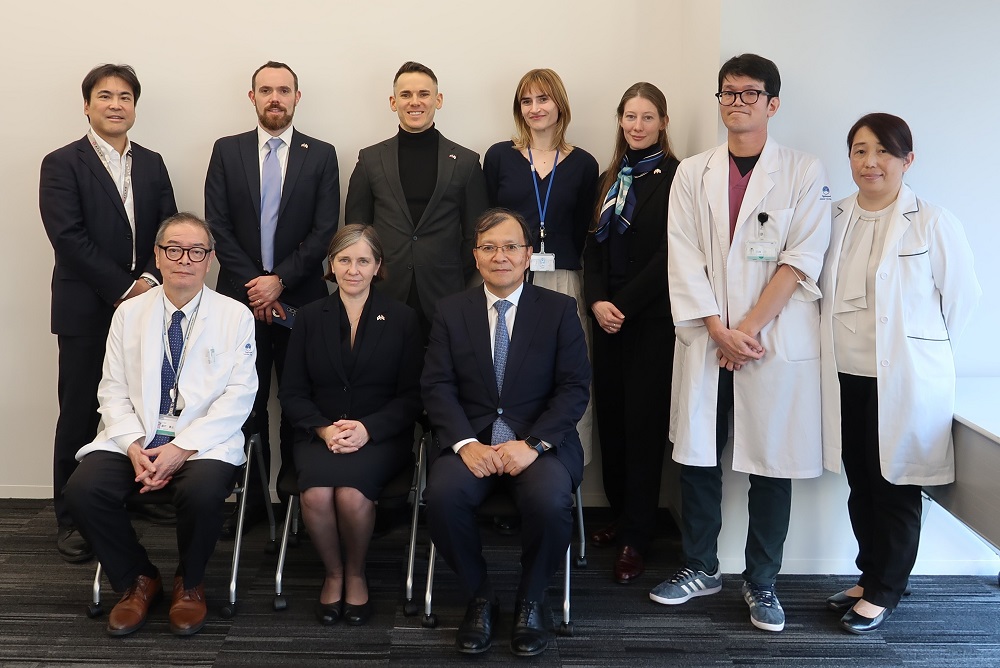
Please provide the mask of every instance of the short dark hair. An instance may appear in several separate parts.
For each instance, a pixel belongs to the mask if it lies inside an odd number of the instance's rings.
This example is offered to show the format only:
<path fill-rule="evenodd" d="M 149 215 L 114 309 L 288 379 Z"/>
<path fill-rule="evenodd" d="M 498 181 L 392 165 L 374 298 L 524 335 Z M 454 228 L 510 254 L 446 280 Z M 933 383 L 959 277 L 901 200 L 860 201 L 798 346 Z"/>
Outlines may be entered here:
<path fill-rule="evenodd" d="M 298 78 L 296 73 L 285 63 L 276 61 L 269 61 L 256 69 L 252 75 L 251 90 L 256 90 L 256 77 L 264 68 L 284 69 L 288 70 L 293 76 L 294 90 L 298 91 Z"/>
<path fill-rule="evenodd" d="M 215 237 L 209 224 L 204 220 L 195 214 L 190 212 L 179 212 L 166 219 L 159 225 L 155 239 L 155 245 L 161 245 L 165 237 L 167 229 L 173 225 L 186 223 L 200 228 L 206 233 L 209 243 L 209 248 L 214 250 L 216 245 Z"/>
<path fill-rule="evenodd" d="M 508 209 L 500 207 L 487 209 L 478 219 L 475 228 L 475 242 L 478 246 L 479 238 L 485 233 L 509 219 L 515 220 L 521 228 L 525 244 L 529 246 L 533 244 L 531 231 L 524 217 L 518 212 Z"/>
<path fill-rule="evenodd" d="M 380 238 L 373 226 L 356 223 L 346 225 L 335 233 L 328 247 L 327 256 L 330 263 L 330 267 L 324 278 L 332 283 L 336 283 L 335 275 L 333 271 L 332 262 L 336 254 L 362 240 L 366 241 L 372 251 L 373 259 L 381 264 L 372 281 L 384 279 L 385 275 L 384 251 Z"/>
<path fill-rule="evenodd" d="M 913 151 L 913 142 L 910 128 L 902 118 L 891 114 L 877 112 L 862 116 L 850 129 L 847 138 L 848 151 L 850 152 L 856 134 L 861 128 L 866 127 L 875 135 L 881 145 L 894 157 L 904 159 Z"/>
<path fill-rule="evenodd" d="M 121 79 L 131 88 L 135 103 L 139 100 L 141 89 L 141 85 L 133 68 L 126 64 L 101 64 L 90 70 L 83 80 L 82 85 L 82 92 L 84 101 L 89 103 L 94 87 L 102 80 L 109 77 L 115 77 Z"/>
<path fill-rule="evenodd" d="M 724 79 L 728 76 L 745 76 L 763 82 L 768 98 L 779 96 L 781 83 L 778 69 L 774 62 L 756 54 L 746 53 L 731 58 L 722 65 L 718 77 L 718 90 L 721 91 Z"/>
<path fill-rule="evenodd" d="M 428 67 L 420 63 L 413 61 L 407 61 L 399 68 L 394 77 L 393 82 L 393 86 L 395 86 L 400 76 L 407 73 L 420 73 L 426 75 L 434 82 L 436 87 L 438 84 L 438 79 L 432 70 Z"/>

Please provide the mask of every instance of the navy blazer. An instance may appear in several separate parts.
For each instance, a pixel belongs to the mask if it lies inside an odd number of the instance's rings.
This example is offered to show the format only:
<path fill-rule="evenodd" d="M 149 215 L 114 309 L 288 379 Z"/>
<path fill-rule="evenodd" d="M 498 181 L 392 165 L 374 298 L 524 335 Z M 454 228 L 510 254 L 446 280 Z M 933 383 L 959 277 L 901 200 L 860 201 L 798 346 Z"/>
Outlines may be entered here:
<path fill-rule="evenodd" d="M 274 244 L 274 266 L 271 272 L 281 277 L 285 287 L 279 300 L 299 307 L 329 294 L 323 279 L 326 251 L 338 224 L 340 208 L 339 170 L 335 149 L 331 144 L 312 138 L 293 130 L 283 184 Z M 248 132 L 219 139 L 214 146 L 205 182 L 205 214 L 216 238 L 216 253 L 220 264 L 217 291 L 248 305 L 246 282 L 264 274 L 261 256 L 260 231 L 260 168 L 257 128 Z"/>
<path fill-rule="evenodd" d="M 419 381 L 423 357 L 423 347 L 416 314 L 411 308 L 379 292 L 373 285 L 371 299 L 365 312 L 363 336 L 355 344 L 358 348 L 353 373 L 347 375 L 342 361 L 340 296 L 336 293 L 300 308 L 292 331 L 279 392 L 283 413 L 297 429 L 296 440 L 316 440 L 315 428 L 326 426 L 340 419 L 353 419 L 363 422 L 373 444 L 395 443 L 401 446 L 412 446 L 414 424 L 421 411 Z"/>
<path fill-rule="evenodd" d="M 566 467 L 577 487 L 583 476 L 583 452 L 576 426 L 587 407 L 591 374 L 584 335 L 574 298 L 525 283 L 516 314 L 502 390 L 498 393 L 492 357 L 486 297 L 481 285 L 440 300 L 435 314 L 421 382 L 424 405 L 433 426 L 440 447 L 447 448 L 464 439 L 479 439 L 501 413 L 520 440 L 532 435 L 553 445 L 555 449 L 543 456 L 556 456 Z"/>
<path fill-rule="evenodd" d="M 177 212 L 173 191 L 165 165 L 159 154 L 132 143 L 132 163 L 131 184 L 134 202 L 136 265 L 132 270 L 133 233 L 117 186 L 93 148 L 88 137 L 84 137 L 45 156 L 41 164 L 39 205 L 42 221 L 55 253 L 55 263 L 52 277 L 51 332 L 58 335 L 75 336 L 106 335 L 114 312 L 114 305 L 144 271 L 159 277 L 153 252 L 156 231 L 163 220 Z"/>

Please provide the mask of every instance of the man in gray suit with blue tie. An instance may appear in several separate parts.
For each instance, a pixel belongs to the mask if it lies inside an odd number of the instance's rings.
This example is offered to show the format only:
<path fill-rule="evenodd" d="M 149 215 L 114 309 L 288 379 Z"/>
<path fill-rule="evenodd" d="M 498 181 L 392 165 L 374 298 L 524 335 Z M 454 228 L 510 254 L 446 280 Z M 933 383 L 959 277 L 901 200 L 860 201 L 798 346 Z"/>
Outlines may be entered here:
<path fill-rule="evenodd" d="M 301 97 L 297 75 L 284 63 L 269 61 L 255 71 L 249 96 L 258 116 L 258 127 L 251 131 L 217 140 L 214 147 L 205 184 L 205 213 L 217 239 L 217 256 L 221 265 L 216 290 L 250 307 L 257 321 L 257 367 L 260 386 L 254 408 L 266 463 L 270 461 L 269 433 L 267 409 L 272 365 L 281 378 L 293 317 L 287 307 L 297 308 L 329 294 L 323 279 L 323 259 L 338 222 L 340 202 L 338 161 L 333 145 L 305 135 L 292 127 L 295 108 Z M 246 529 L 264 516 L 264 498 L 254 485 L 248 497 Z M 292 465 L 292 427 L 282 416 L 280 430 L 282 470 Z M 234 517 L 222 532 L 225 539 L 234 536 Z"/>
<path fill-rule="evenodd" d="M 389 104 L 399 119 L 399 132 L 391 138 L 361 150 L 350 181 L 345 210 L 345 224 L 360 223 L 374 226 L 382 241 L 386 254 L 384 260 L 387 276 L 379 289 L 417 310 L 426 340 L 437 301 L 442 297 L 461 291 L 475 272 L 472 251 L 475 222 L 488 205 L 485 181 L 477 154 L 445 138 L 434 126 L 434 113 L 444 105 L 437 78 L 431 69 L 419 63 L 407 62 L 396 72 Z"/>

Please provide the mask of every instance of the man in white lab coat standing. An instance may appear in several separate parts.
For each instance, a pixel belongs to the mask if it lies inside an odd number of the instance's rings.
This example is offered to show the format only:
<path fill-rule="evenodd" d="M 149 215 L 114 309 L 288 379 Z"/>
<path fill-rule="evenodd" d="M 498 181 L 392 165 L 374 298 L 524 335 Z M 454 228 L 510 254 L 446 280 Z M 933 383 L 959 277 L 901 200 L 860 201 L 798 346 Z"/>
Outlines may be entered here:
<path fill-rule="evenodd" d="M 754 627 L 781 632 L 786 618 L 774 590 L 790 515 L 791 479 L 817 477 L 822 473 L 818 279 L 829 240 L 831 199 L 824 169 L 815 157 L 781 146 L 768 137 L 768 121 L 779 109 L 780 76 L 774 62 L 753 54 L 744 54 L 728 60 L 720 69 L 718 98 L 722 120 L 728 131 L 727 143 L 683 161 L 677 171 L 668 207 L 668 272 L 670 299 L 677 334 L 672 389 L 670 434 L 674 460 L 681 464 L 682 531 L 685 566 L 650 592 L 653 601 L 678 605 L 693 597 L 716 593 L 723 587 L 717 552 L 722 520 L 722 452 L 728 442 L 728 414 L 733 410 L 733 469 L 750 474 L 749 521 L 742 592 Z"/>

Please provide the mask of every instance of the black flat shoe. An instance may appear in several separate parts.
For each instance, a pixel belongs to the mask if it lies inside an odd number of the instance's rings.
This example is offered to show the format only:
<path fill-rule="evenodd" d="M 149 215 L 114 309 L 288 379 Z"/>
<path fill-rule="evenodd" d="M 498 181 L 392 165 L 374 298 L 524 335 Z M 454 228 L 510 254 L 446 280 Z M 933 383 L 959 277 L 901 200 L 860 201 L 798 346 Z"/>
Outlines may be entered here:
<path fill-rule="evenodd" d="M 499 614 L 499 604 L 483 598 L 474 598 L 468 605 L 464 618 L 458 628 L 455 641 L 457 650 L 464 654 L 478 654 L 489 650 L 492 644 L 493 628 Z"/>
<path fill-rule="evenodd" d="M 328 626 L 336 624 L 340 620 L 343 615 L 343 600 L 329 604 L 317 603 L 316 615 L 319 622 L 323 625 Z"/>
<path fill-rule="evenodd" d="M 826 603 L 829 609 L 842 614 L 848 612 L 861 597 L 852 596 L 847 594 L 846 590 L 837 593 L 827 598 Z"/>
<path fill-rule="evenodd" d="M 847 612 L 842 618 L 840 624 L 843 629 L 853 634 L 863 635 L 871 633 L 877 630 L 888 619 L 892 612 L 891 608 L 885 608 L 881 613 L 874 618 L 865 617 L 852 609 Z"/>
<path fill-rule="evenodd" d="M 346 604 L 344 611 L 344 620 L 347 625 L 356 626 L 365 625 L 370 619 L 373 611 L 373 607 L 370 600 L 361 605 Z"/>

